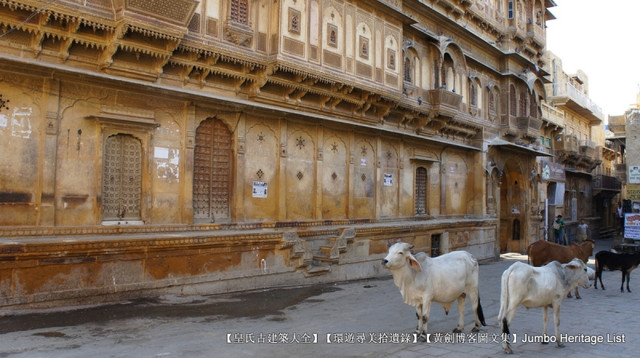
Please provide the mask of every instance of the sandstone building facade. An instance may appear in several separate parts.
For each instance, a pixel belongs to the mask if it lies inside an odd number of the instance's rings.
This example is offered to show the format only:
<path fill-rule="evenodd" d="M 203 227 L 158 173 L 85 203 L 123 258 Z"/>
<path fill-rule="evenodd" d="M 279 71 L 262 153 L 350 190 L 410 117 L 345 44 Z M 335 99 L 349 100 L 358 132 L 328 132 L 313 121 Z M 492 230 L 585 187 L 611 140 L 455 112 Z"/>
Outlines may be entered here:
<path fill-rule="evenodd" d="M 153 292 L 207 293 L 373 277 L 388 274 L 379 266 L 389 240 L 403 239 L 434 255 L 463 247 L 481 260 L 494 259 L 502 251 L 524 251 L 530 242 L 543 238 L 545 190 L 541 189 L 539 159 L 554 156 L 539 140 L 549 128 L 545 62 L 545 22 L 552 19 L 552 0 L 390 0 L 368 1 L 330 0 L 85 0 L 0 0 L 0 201 L 0 307 L 33 307 L 136 297 Z"/>

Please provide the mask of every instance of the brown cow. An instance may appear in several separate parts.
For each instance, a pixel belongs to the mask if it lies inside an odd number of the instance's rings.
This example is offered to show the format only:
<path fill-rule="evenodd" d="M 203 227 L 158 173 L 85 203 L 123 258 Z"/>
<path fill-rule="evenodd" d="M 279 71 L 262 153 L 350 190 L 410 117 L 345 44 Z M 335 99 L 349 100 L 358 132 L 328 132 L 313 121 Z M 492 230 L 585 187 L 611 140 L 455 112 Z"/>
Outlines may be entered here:
<path fill-rule="evenodd" d="M 595 242 L 592 240 L 586 240 L 580 244 L 574 243 L 568 246 L 560 245 L 542 240 L 533 243 L 528 248 L 528 259 L 531 265 L 538 267 L 542 266 L 554 260 L 562 264 L 570 262 L 574 258 L 578 258 L 587 263 L 588 259 L 592 254 L 595 247 Z M 580 297 L 577 286 L 575 290 L 575 295 L 578 300 Z M 571 293 L 569 293 L 567 297 L 571 297 Z"/>

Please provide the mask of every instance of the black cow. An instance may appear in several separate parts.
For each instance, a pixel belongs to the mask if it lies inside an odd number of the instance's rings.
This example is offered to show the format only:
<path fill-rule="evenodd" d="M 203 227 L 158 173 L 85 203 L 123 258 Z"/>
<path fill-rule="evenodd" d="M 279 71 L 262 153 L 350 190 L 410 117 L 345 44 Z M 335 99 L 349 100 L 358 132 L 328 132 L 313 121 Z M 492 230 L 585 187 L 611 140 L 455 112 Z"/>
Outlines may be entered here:
<path fill-rule="evenodd" d="M 595 267 L 596 265 L 595 282 L 594 286 L 597 290 L 597 283 L 599 278 L 600 280 L 601 289 L 605 289 L 602 283 L 602 278 L 601 278 L 603 269 L 614 271 L 615 270 L 620 270 L 622 274 L 621 292 L 624 292 L 623 288 L 626 276 L 627 284 L 627 291 L 631 292 L 629 288 L 630 276 L 631 271 L 635 269 L 640 263 L 640 252 L 628 253 L 616 253 L 602 250 L 595 255 Z"/>

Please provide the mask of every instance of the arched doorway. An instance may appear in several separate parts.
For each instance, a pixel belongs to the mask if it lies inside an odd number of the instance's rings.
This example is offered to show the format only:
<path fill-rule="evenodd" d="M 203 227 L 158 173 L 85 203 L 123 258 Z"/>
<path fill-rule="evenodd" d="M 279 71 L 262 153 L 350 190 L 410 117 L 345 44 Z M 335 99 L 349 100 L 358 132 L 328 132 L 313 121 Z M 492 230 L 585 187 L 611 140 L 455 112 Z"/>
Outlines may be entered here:
<path fill-rule="evenodd" d="M 521 167 L 515 160 L 510 160 L 505 163 L 502 184 L 500 187 L 500 211 L 499 215 L 500 219 L 500 252 L 522 252 L 526 247 L 525 233 L 526 223 L 527 184 Z"/>

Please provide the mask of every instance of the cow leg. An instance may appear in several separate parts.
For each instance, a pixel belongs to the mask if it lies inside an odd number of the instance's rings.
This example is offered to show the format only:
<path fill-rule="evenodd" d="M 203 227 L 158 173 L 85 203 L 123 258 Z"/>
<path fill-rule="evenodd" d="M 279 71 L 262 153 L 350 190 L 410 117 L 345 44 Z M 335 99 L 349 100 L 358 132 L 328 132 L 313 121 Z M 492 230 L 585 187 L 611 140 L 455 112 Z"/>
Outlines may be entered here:
<path fill-rule="evenodd" d="M 543 317 L 543 330 L 542 334 L 543 338 L 542 344 L 547 344 L 548 342 L 547 336 L 548 316 L 548 306 L 544 306 L 542 307 Z"/>
<path fill-rule="evenodd" d="M 622 272 L 622 279 L 620 291 L 623 292 L 625 291 L 623 289 L 624 285 L 626 273 L 625 270 L 621 270 Z"/>
<path fill-rule="evenodd" d="M 561 341 L 560 337 L 559 328 L 560 319 L 559 315 L 560 305 L 561 301 L 557 302 L 554 302 L 553 305 L 554 323 L 555 327 L 555 333 L 557 345 L 559 347 L 564 347 L 564 345 Z"/>
<path fill-rule="evenodd" d="M 453 331 L 453 333 L 459 333 L 463 331 L 464 327 L 464 321 L 465 299 L 465 294 L 462 294 L 457 298 L 459 317 L 458 325 Z"/>
<path fill-rule="evenodd" d="M 595 279 L 594 284 L 595 289 L 597 289 L 597 283 L 599 279 L 600 283 L 602 290 L 605 290 L 605 288 L 602 282 L 602 273 L 603 269 L 602 266 L 598 266 L 597 264 L 596 271 L 596 275 Z"/>
<path fill-rule="evenodd" d="M 510 333 L 509 327 L 515 315 L 517 306 L 516 307 L 507 309 L 505 316 L 502 321 L 502 345 L 505 352 L 510 354 L 514 353 L 510 347 L 510 341 L 509 343 Z"/>
<path fill-rule="evenodd" d="M 508 300 L 506 312 L 502 322 L 502 345 L 505 352 L 509 354 L 513 353 L 512 348 L 511 350 L 509 340 L 510 332 L 509 327 L 514 317 L 518 306 L 517 301 Z"/>
<path fill-rule="evenodd" d="M 426 341 L 427 339 L 426 334 L 428 327 L 428 321 L 430 313 L 431 303 L 429 302 L 430 303 L 423 302 L 421 306 L 422 306 L 422 313 L 420 323 L 422 327 L 421 326 L 420 339 L 422 341 Z"/>
<path fill-rule="evenodd" d="M 630 293 L 631 292 L 629 287 L 630 281 L 630 276 L 631 270 L 627 271 L 627 283 L 626 288 L 627 286 L 627 291 Z"/>
<path fill-rule="evenodd" d="M 487 325 L 484 321 L 484 316 L 480 302 L 480 299 L 478 293 L 470 293 L 469 298 L 470 304 L 474 314 L 475 319 L 474 326 L 472 329 L 472 332 L 478 332 L 481 325 Z M 473 292 L 473 288 L 472 290 L 469 292 Z"/>
<path fill-rule="evenodd" d="M 575 293 L 576 299 L 581 299 L 579 292 L 579 290 L 577 286 L 575 289 Z"/>
<path fill-rule="evenodd" d="M 420 305 L 416 306 L 416 316 L 418 320 L 417 324 L 416 333 L 418 336 L 418 340 L 422 341 L 426 341 L 426 336 L 424 328 L 423 330 L 424 325 L 423 314 L 423 305 Z"/>

